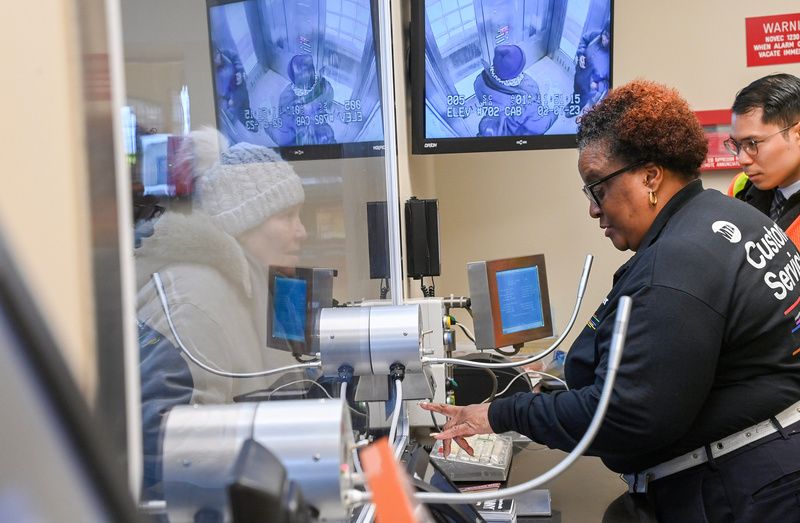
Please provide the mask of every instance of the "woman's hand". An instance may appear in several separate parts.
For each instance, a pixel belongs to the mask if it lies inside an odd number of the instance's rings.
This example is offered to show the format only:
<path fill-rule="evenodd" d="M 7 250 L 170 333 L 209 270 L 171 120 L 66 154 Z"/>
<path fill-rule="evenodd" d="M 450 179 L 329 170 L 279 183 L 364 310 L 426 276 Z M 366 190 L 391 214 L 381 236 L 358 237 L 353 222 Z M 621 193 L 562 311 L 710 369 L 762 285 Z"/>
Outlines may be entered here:
<path fill-rule="evenodd" d="M 489 404 L 477 404 L 466 406 L 455 406 L 424 402 L 420 402 L 420 408 L 445 415 L 448 419 L 440 433 L 434 435 L 435 439 L 442 440 L 444 456 L 448 456 L 451 448 L 451 438 L 470 455 L 474 455 L 474 451 L 464 438 L 477 434 L 493 433 L 488 417 Z"/>

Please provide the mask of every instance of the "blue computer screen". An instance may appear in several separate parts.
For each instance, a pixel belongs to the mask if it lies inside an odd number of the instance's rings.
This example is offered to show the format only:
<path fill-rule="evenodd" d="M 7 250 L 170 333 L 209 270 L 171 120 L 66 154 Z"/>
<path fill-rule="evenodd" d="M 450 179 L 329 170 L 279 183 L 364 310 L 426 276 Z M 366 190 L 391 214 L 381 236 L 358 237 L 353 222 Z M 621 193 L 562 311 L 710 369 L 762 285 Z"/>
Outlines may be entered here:
<path fill-rule="evenodd" d="M 295 341 L 305 341 L 306 321 L 307 280 L 276 276 L 272 298 L 273 322 L 273 337 Z"/>
<path fill-rule="evenodd" d="M 288 2 L 272 0 L 208 0 L 210 47 L 218 128 L 232 143 L 245 142 L 272 147 L 299 147 L 344 144 L 361 144 L 365 150 L 382 152 L 383 132 L 375 40 L 373 32 L 371 0 L 334 0 L 326 2 Z"/>
<path fill-rule="evenodd" d="M 544 319 L 538 266 L 533 266 L 497 272 L 496 276 L 502 333 L 509 334 L 544 326 Z"/>

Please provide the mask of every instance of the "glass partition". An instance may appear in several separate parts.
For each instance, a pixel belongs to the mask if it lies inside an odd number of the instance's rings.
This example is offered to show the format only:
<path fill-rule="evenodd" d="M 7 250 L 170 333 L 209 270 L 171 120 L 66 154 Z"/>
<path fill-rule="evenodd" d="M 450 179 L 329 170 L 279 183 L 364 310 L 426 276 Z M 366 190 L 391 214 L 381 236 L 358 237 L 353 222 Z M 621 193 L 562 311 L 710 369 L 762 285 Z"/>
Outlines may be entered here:
<path fill-rule="evenodd" d="M 160 499 L 159 430 L 164 415 L 175 405 L 321 395 L 328 386 L 307 363 L 315 357 L 313 342 L 301 344 L 313 318 L 313 307 L 381 298 L 389 287 L 385 244 L 373 245 L 373 267 L 370 263 L 370 236 L 384 240 L 387 234 L 368 234 L 368 203 L 387 201 L 376 8 L 370 0 L 313 0 L 305 3 L 282 0 L 121 0 L 127 99 L 122 118 L 133 189 L 137 300 L 145 457 L 143 499 Z M 240 376 L 285 366 L 297 366 L 292 372 L 248 378 Z M 276 300 L 290 308 L 276 314 Z M 385 274 L 376 270 L 382 257 Z M 375 223 L 385 227 L 385 215 Z"/>

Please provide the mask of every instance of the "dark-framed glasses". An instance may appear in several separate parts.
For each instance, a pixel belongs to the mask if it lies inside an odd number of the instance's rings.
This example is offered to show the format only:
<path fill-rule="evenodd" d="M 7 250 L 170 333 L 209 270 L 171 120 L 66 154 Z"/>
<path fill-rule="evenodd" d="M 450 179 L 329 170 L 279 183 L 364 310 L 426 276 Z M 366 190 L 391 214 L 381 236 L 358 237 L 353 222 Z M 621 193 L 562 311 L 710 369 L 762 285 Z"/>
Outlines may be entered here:
<path fill-rule="evenodd" d="M 738 156 L 743 149 L 749 156 L 753 157 L 758 154 L 758 144 L 762 143 L 773 137 L 786 131 L 798 124 L 800 122 L 796 122 L 782 129 L 759 140 L 751 138 L 747 138 L 741 141 L 738 141 L 730 137 L 723 142 L 723 144 L 728 151 L 735 156 Z"/>
<path fill-rule="evenodd" d="M 647 163 L 647 160 L 641 160 L 628 165 L 601 178 L 582 187 L 583 192 L 590 202 L 595 203 L 599 208 L 605 196 L 605 192 L 602 187 L 598 188 L 598 186 L 621 174 L 637 168 Z"/>

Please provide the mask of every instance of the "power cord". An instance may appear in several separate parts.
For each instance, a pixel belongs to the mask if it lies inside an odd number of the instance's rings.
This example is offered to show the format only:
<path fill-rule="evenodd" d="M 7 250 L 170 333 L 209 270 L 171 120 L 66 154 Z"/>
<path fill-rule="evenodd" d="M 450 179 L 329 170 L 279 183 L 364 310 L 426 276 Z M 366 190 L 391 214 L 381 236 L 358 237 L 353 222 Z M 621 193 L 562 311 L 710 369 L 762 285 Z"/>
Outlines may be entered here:
<path fill-rule="evenodd" d="M 435 281 L 431 275 L 431 285 L 427 287 L 424 283 L 424 277 L 420 277 L 420 288 L 424 297 L 435 297 Z"/>
<path fill-rule="evenodd" d="M 501 355 L 508 357 L 514 356 L 518 354 L 523 346 L 523 344 L 517 344 L 512 346 L 512 351 L 505 351 L 499 348 L 494 348 L 494 351 Z"/>
<path fill-rule="evenodd" d="M 448 315 L 451 324 L 456 325 L 461 329 L 470 341 L 476 343 L 475 337 L 473 333 L 465 326 L 460 322 L 452 315 Z"/>

